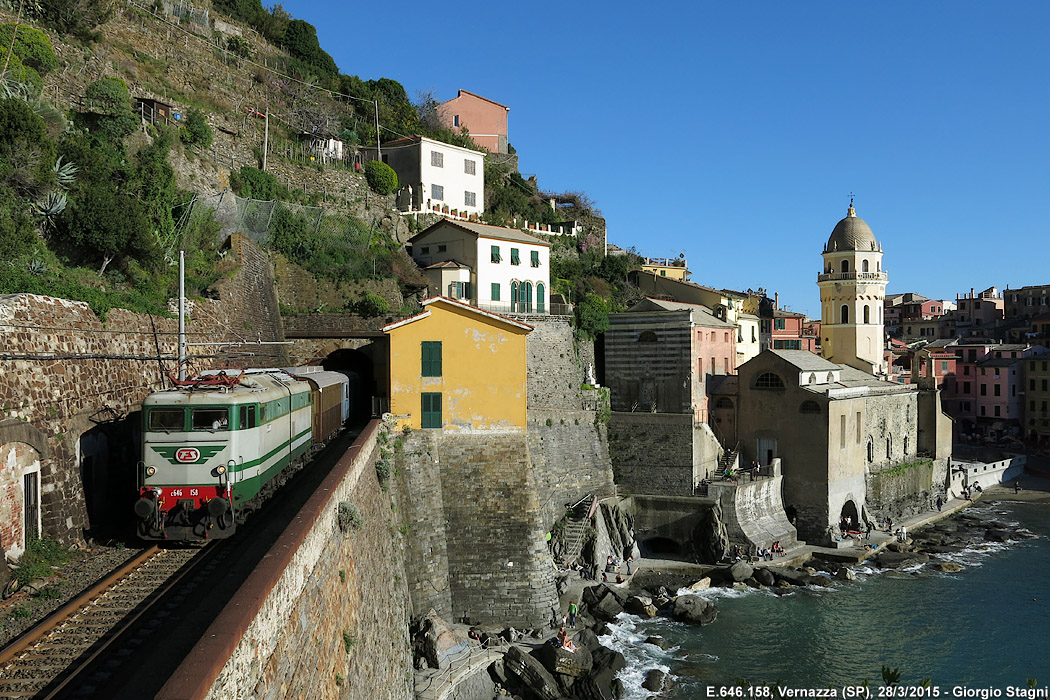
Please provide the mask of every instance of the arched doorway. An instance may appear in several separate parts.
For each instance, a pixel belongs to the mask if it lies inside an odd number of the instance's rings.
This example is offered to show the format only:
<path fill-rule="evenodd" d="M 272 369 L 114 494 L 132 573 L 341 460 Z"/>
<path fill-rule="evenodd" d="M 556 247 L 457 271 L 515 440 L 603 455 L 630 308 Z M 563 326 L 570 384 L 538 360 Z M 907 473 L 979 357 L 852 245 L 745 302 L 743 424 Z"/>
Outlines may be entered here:
<path fill-rule="evenodd" d="M 375 363 L 370 353 L 356 349 L 340 349 L 332 352 L 322 362 L 323 368 L 328 371 L 343 372 L 350 376 L 351 420 L 355 422 L 368 420 L 375 412 L 381 413 L 385 408 L 377 411 L 374 405 L 374 398 L 384 393 L 377 390 Z M 366 348 L 371 351 L 376 344 L 371 344 Z"/>
<path fill-rule="evenodd" d="M 840 524 L 848 522 L 849 529 L 854 530 L 861 530 L 861 520 L 859 516 L 859 512 L 855 502 L 851 499 L 844 503 L 840 512 L 839 519 Z"/>

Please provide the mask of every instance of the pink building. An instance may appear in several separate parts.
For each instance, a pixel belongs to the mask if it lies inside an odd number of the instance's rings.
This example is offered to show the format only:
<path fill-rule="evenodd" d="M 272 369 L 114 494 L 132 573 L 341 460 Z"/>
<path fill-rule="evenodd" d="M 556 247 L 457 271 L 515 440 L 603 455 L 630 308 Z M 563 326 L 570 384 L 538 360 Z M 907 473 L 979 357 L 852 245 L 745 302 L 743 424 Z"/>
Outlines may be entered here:
<path fill-rule="evenodd" d="M 456 133 L 462 133 L 465 128 L 476 144 L 492 153 L 509 153 L 508 132 L 508 117 L 509 107 L 468 91 L 460 89 L 456 97 L 440 105 L 438 111 L 440 117 L 444 123 Z"/>
<path fill-rule="evenodd" d="M 997 344 L 986 343 L 952 345 L 943 349 L 955 353 L 958 358 L 954 386 L 945 385 L 944 410 L 958 422 L 962 433 L 998 438 L 1018 430 L 1021 424 L 1024 395 L 1023 358 L 1047 354 L 1046 348 L 1021 344 Z"/>
<path fill-rule="evenodd" d="M 816 336 L 819 332 L 819 327 L 814 334 L 812 328 L 808 334 L 806 330 L 807 320 L 804 314 L 777 309 L 773 310 L 773 319 L 771 331 L 772 350 L 805 350 L 811 352 L 817 352 Z"/>

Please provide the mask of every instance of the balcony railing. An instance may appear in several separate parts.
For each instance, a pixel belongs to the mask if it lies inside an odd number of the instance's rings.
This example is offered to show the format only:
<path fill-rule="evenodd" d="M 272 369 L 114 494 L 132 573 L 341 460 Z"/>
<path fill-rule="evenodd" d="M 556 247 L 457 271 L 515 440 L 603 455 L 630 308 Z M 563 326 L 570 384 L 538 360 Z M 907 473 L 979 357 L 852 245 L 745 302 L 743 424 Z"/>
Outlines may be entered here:
<path fill-rule="evenodd" d="M 826 273 L 818 275 L 818 282 L 829 281 L 856 280 L 863 281 L 887 281 L 887 272 L 882 272 L 852 272 Z"/>
<path fill-rule="evenodd" d="M 515 303 L 507 302 L 487 302 L 474 305 L 480 309 L 504 315 L 526 316 L 535 315 L 573 315 L 573 305 L 569 304 L 555 303 L 544 304 L 543 308 L 539 308 L 535 303 L 519 302 Z"/>

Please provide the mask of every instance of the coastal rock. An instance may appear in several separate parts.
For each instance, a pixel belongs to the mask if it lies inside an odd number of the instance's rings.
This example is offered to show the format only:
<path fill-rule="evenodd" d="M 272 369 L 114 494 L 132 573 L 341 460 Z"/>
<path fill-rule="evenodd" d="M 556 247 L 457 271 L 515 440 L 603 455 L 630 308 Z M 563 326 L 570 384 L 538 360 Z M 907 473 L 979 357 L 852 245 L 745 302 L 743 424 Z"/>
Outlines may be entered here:
<path fill-rule="evenodd" d="M 812 585 L 822 587 L 829 587 L 833 586 L 833 580 L 830 576 L 818 574 L 810 577 L 809 585 Z"/>
<path fill-rule="evenodd" d="M 645 618 L 654 618 L 657 614 L 657 609 L 651 598 L 640 596 L 632 596 L 627 599 L 624 609 L 625 612 Z"/>
<path fill-rule="evenodd" d="M 755 568 L 753 567 L 745 561 L 738 561 L 729 570 L 730 575 L 737 582 L 749 579 L 755 572 Z"/>
<path fill-rule="evenodd" d="M 695 591 L 699 591 L 709 589 L 711 585 L 711 577 L 704 577 L 694 583 L 687 588 L 690 590 Z"/>
<path fill-rule="evenodd" d="M 504 665 L 507 670 L 515 675 L 529 690 L 538 700 L 558 700 L 563 694 L 556 680 L 540 661 L 530 655 L 521 648 L 515 645 L 510 647 L 504 658 Z"/>
<path fill-rule="evenodd" d="M 670 648 L 672 644 L 661 636 L 656 635 L 647 637 L 644 641 L 644 643 L 651 644 L 663 650 Z"/>
<path fill-rule="evenodd" d="M 857 577 L 853 570 L 847 567 L 843 567 L 835 574 L 835 578 L 842 581 L 856 581 Z"/>
<path fill-rule="evenodd" d="M 561 647 L 557 647 L 545 644 L 535 652 L 537 658 L 549 672 L 570 676 L 574 678 L 580 677 L 588 673 L 594 664 L 591 652 L 584 646 L 579 646 L 573 651 Z"/>
<path fill-rule="evenodd" d="M 671 597 L 664 595 L 659 595 L 653 599 L 653 605 L 659 610 L 663 609 L 673 602 L 673 600 Z"/>
<path fill-rule="evenodd" d="M 572 686 L 572 695 L 583 700 L 608 700 L 612 698 L 618 698 L 622 696 L 622 685 L 619 694 L 614 691 L 610 695 L 610 689 L 620 682 L 615 676 L 616 672 L 606 668 L 595 669 L 589 676 L 578 679 Z"/>
<path fill-rule="evenodd" d="M 774 576 L 777 578 L 778 582 L 786 582 L 791 585 L 798 586 L 804 586 L 809 584 L 812 577 L 811 574 L 801 570 L 785 569 L 781 569 L 774 572 Z"/>
<path fill-rule="evenodd" d="M 887 551 L 880 554 L 876 557 L 877 564 L 882 568 L 886 568 L 895 569 L 910 565 L 925 563 L 929 561 L 929 557 L 927 554 L 918 552 L 891 552 Z"/>
<path fill-rule="evenodd" d="M 601 646 L 597 636 L 591 629 L 583 629 L 576 633 L 574 640 L 578 646 L 585 647 L 592 653 Z"/>
<path fill-rule="evenodd" d="M 422 623 L 422 630 L 421 649 L 422 655 L 429 667 L 435 669 L 444 669 L 449 666 L 448 653 L 459 644 L 446 622 L 431 608 Z"/>
<path fill-rule="evenodd" d="M 597 603 L 589 608 L 591 612 L 597 619 L 610 622 L 616 619 L 617 615 L 624 611 L 624 607 L 615 595 L 607 594 Z"/>
<path fill-rule="evenodd" d="M 767 587 L 775 585 L 775 577 L 769 569 L 765 568 L 757 568 L 754 573 L 754 577 L 758 582 Z"/>
<path fill-rule="evenodd" d="M 662 690 L 664 685 L 664 680 L 666 675 L 663 671 L 656 669 L 646 672 L 646 677 L 642 684 L 642 687 L 653 692 L 658 692 Z"/>
<path fill-rule="evenodd" d="M 709 624 L 717 618 L 717 607 L 709 601 L 696 595 L 682 595 L 676 599 L 672 615 L 675 620 L 696 624 L 704 625 Z"/>
<path fill-rule="evenodd" d="M 938 545 L 933 545 L 924 547 L 924 551 L 931 554 L 943 554 L 956 553 L 962 551 L 964 547 L 957 545 L 942 544 Z"/>
<path fill-rule="evenodd" d="M 992 542 L 1005 542 L 1011 539 L 1013 532 L 998 528 L 988 528 L 984 534 L 984 540 Z"/>
<path fill-rule="evenodd" d="M 606 669 L 611 670 L 614 674 L 626 667 L 626 660 L 622 653 L 600 645 L 597 649 L 592 652 L 592 663 L 594 669 Z"/>
<path fill-rule="evenodd" d="M 964 567 L 956 563 L 952 562 L 940 562 L 938 565 L 938 569 L 943 572 L 957 572 L 963 570 Z"/>
<path fill-rule="evenodd" d="M 498 636 L 505 641 L 509 643 L 520 641 L 522 634 L 512 627 L 508 627 L 501 631 Z"/>

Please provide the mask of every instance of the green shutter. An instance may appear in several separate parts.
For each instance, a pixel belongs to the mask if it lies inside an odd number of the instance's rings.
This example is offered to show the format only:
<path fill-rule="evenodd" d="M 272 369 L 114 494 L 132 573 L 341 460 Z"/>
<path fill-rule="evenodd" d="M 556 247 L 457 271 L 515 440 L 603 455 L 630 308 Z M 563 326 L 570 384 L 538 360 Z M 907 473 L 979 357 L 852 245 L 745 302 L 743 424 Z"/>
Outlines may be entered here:
<path fill-rule="evenodd" d="M 442 354 L 441 341 L 421 341 L 421 376 L 426 377 L 438 377 L 442 376 Z"/>
<path fill-rule="evenodd" d="M 491 283 L 491 301 L 500 301 L 500 283 Z"/>
<path fill-rule="evenodd" d="M 539 253 L 538 251 L 531 251 L 531 267 L 540 267 Z"/>
<path fill-rule="evenodd" d="M 515 248 L 511 248 L 511 265 L 520 265 L 519 249 Z"/>
<path fill-rule="evenodd" d="M 441 393 L 421 393 L 421 427 L 425 429 L 442 427 L 441 405 Z"/>
<path fill-rule="evenodd" d="M 499 245 L 491 245 L 491 263 L 498 263 L 501 261 L 500 250 Z"/>

